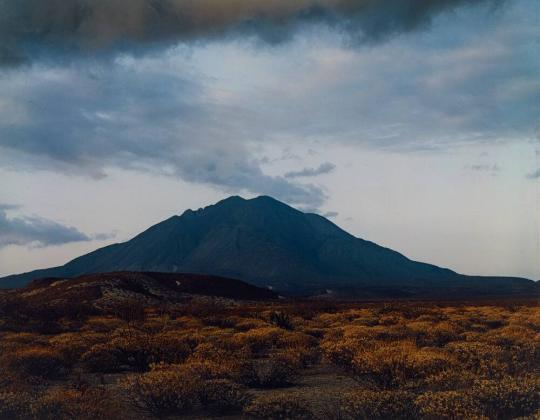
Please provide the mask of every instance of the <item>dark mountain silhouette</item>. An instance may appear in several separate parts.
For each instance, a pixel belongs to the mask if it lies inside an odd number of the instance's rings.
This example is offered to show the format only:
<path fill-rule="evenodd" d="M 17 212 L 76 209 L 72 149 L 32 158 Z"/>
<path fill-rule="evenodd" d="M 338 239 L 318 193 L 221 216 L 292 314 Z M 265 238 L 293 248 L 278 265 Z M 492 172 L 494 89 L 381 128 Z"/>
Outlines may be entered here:
<path fill-rule="evenodd" d="M 10 276 L 0 280 L 1 287 L 18 287 L 40 277 L 74 277 L 84 274 L 117 271 L 142 271 L 200 273 L 236 278 L 255 285 L 295 294 L 322 294 L 326 293 L 401 296 L 420 294 L 442 294 L 453 293 L 493 295 L 538 293 L 538 286 L 530 280 L 518 278 L 478 277 L 463 276 L 448 269 L 413 261 L 392 250 L 353 236 L 320 215 L 301 212 L 272 198 L 264 196 L 249 200 L 234 196 L 197 211 L 188 210 L 180 216 L 174 216 L 153 226 L 129 241 L 108 246 L 74 259 L 63 266 Z"/>

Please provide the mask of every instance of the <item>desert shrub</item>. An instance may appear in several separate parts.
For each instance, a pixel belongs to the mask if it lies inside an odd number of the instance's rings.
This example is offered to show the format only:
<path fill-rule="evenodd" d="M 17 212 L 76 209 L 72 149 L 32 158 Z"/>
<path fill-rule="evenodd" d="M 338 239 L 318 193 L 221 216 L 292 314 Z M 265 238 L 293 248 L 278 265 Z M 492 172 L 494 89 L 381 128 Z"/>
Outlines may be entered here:
<path fill-rule="evenodd" d="M 43 394 L 32 406 L 32 417 L 44 420 L 69 420 L 74 419 L 89 420 L 115 418 L 122 418 L 122 410 L 116 399 L 113 398 L 106 389 L 99 387 L 80 390 L 76 389 L 56 388 L 50 389 Z"/>
<path fill-rule="evenodd" d="M 384 326 L 391 326 L 399 324 L 401 320 L 401 317 L 394 314 L 385 314 L 387 315 L 382 315 L 379 319 L 378 324 Z"/>
<path fill-rule="evenodd" d="M 119 363 L 137 371 L 145 371 L 153 361 L 152 352 L 152 336 L 146 332 L 132 328 L 118 329 L 114 332 L 111 340 L 107 345 L 114 354 Z"/>
<path fill-rule="evenodd" d="M 373 338 L 377 340 L 390 342 L 394 341 L 407 340 L 411 339 L 415 337 L 415 333 L 409 329 L 406 325 L 402 324 L 394 324 L 396 325 L 384 326 L 381 325 L 368 329 Z"/>
<path fill-rule="evenodd" d="M 29 418 L 31 414 L 30 409 L 32 403 L 32 399 L 29 394 L 25 393 L 9 391 L 10 392 L 0 392 L 0 419 L 4 420 L 25 419 Z"/>
<path fill-rule="evenodd" d="M 477 378 L 475 374 L 469 371 L 455 368 L 454 369 L 446 369 L 429 376 L 424 381 L 425 388 L 431 391 L 445 391 L 456 390 L 469 387 L 474 381 Z"/>
<path fill-rule="evenodd" d="M 272 348 L 276 346 L 280 339 L 284 334 L 284 330 L 276 327 L 265 327 L 261 328 L 253 329 L 246 332 L 235 334 L 233 340 L 237 347 L 248 347 L 252 353 L 261 355 L 267 353 Z"/>
<path fill-rule="evenodd" d="M 54 349 L 58 350 L 67 361 L 72 364 L 78 361 L 84 353 L 88 351 L 95 344 L 103 341 L 105 337 L 101 334 L 89 333 L 66 333 L 55 336 L 50 339 L 49 343 Z"/>
<path fill-rule="evenodd" d="M 313 414 L 307 406 L 306 402 L 294 396 L 283 394 L 279 394 L 277 395 L 268 395 L 259 397 L 253 401 L 244 409 L 244 413 L 257 418 L 274 419 L 313 419 Z"/>
<path fill-rule="evenodd" d="M 299 346 L 286 349 L 284 351 L 292 361 L 293 360 L 300 367 L 306 367 L 311 366 L 316 364 L 320 361 L 321 357 L 321 349 L 317 346 Z"/>
<path fill-rule="evenodd" d="M 131 398 L 130 401 L 134 408 L 138 409 L 146 413 L 161 417 L 175 414 L 180 415 L 184 414 L 192 410 L 199 402 L 199 397 L 203 388 L 203 383 L 199 378 L 189 375 L 183 370 L 171 367 L 156 369 L 146 373 L 131 376 L 125 379 L 121 385 Z"/>
<path fill-rule="evenodd" d="M 330 337 L 323 341 L 320 346 L 325 357 L 333 363 L 344 368 L 349 369 L 351 368 L 353 359 L 358 351 L 369 350 L 373 348 L 371 340 L 365 338 L 357 339 L 349 338 L 337 339 Z"/>
<path fill-rule="evenodd" d="M 240 379 L 244 384 L 255 387 L 262 388 L 276 388 L 288 386 L 292 384 L 298 375 L 298 366 L 297 361 L 285 354 L 272 354 L 268 359 L 253 360 L 245 366 Z"/>
<path fill-rule="evenodd" d="M 324 337 L 325 333 L 325 329 L 321 328 L 313 327 L 306 327 L 308 328 L 304 328 L 303 331 L 304 333 L 317 339 L 320 339 Z"/>
<path fill-rule="evenodd" d="M 248 331 L 248 330 L 266 327 L 269 325 L 266 322 L 260 319 L 254 318 L 241 318 L 235 320 L 234 327 L 235 328 L 240 331 Z"/>
<path fill-rule="evenodd" d="M 483 407 L 484 412 L 489 418 L 496 419 L 505 419 L 531 415 L 540 409 L 540 379 L 533 377 L 516 378 L 508 377 L 501 380 L 485 380 L 476 382 L 471 391 L 472 394 Z"/>
<path fill-rule="evenodd" d="M 132 300 L 127 300 L 116 303 L 111 311 L 113 315 L 122 320 L 129 323 L 135 323 L 140 324 L 144 322 L 146 318 L 145 308 L 142 302 L 137 300 L 131 299 Z"/>
<path fill-rule="evenodd" d="M 277 346 L 281 349 L 283 349 L 283 353 L 287 353 L 290 357 L 295 359 L 301 366 L 306 367 L 316 363 L 320 360 L 321 354 L 321 350 L 316 339 L 306 334 L 299 332 L 289 332 L 278 340 Z"/>
<path fill-rule="evenodd" d="M 186 335 L 180 335 L 175 331 L 171 331 L 162 333 L 153 336 L 150 343 L 150 357 L 153 363 L 161 362 L 168 363 L 180 363 L 186 360 L 194 351 L 198 343 L 194 337 Z"/>
<path fill-rule="evenodd" d="M 374 419 L 412 419 L 417 417 L 416 407 L 414 401 L 414 394 L 401 391 L 377 391 L 365 389 L 347 394 L 344 399 L 343 411 L 346 418 L 363 420 Z"/>
<path fill-rule="evenodd" d="M 98 372 L 109 373 L 121 370 L 121 363 L 118 355 L 114 348 L 107 344 L 96 344 L 81 356 L 81 361 L 84 368 L 91 372 Z"/>
<path fill-rule="evenodd" d="M 530 344 L 532 340 L 531 337 L 532 333 L 530 329 L 519 325 L 510 325 L 503 328 L 489 331 L 480 338 L 484 341 L 491 344 L 508 347 L 517 345 Z"/>
<path fill-rule="evenodd" d="M 223 329 L 227 329 L 234 328 L 236 325 L 235 319 L 230 317 L 225 317 L 221 314 L 218 313 L 203 317 L 201 320 L 204 325 L 218 327 Z"/>
<path fill-rule="evenodd" d="M 447 322 L 443 322 L 435 325 L 428 325 L 424 330 L 417 331 L 415 339 L 417 347 L 443 347 L 450 342 L 460 340 L 460 333 L 459 329 Z"/>
<path fill-rule="evenodd" d="M 69 368 L 66 361 L 60 352 L 54 349 L 45 347 L 32 347 L 28 348 L 21 348 L 16 351 L 5 355 L 0 361 L 0 365 L 5 369 L 21 376 L 38 377 L 49 379 L 57 378 L 64 375 L 68 372 Z"/>
<path fill-rule="evenodd" d="M 250 353 L 248 349 L 244 348 L 234 351 L 230 351 L 214 345 L 210 343 L 203 343 L 198 346 L 190 357 L 187 359 L 186 364 L 199 371 L 202 376 L 207 379 L 230 379 L 242 383 L 248 382 L 248 377 L 251 377 L 251 370 Z"/>
<path fill-rule="evenodd" d="M 489 378 L 493 378 L 502 376 L 512 370 L 513 359 L 512 354 L 497 346 L 479 342 L 459 342 L 455 343 L 450 343 L 447 347 L 456 357 L 461 367 L 482 376 Z"/>
<path fill-rule="evenodd" d="M 482 418 L 482 413 L 481 406 L 476 402 L 474 397 L 466 391 L 444 391 L 440 392 L 427 392 L 419 396 L 416 400 L 416 405 L 422 418 L 429 420 L 433 420 L 446 419 L 450 420 L 463 419 L 478 419 Z"/>
<path fill-rule="evenodd" d="M 378 385 L 384 388 L 396 388 L 408 385 L 413 385 L 416 381 L 421 380 L 428 376 L 441 371 L 451 366 L 451 362 L 444 353 L 415 348 L 413 344 L 405 342 L 406 343 L 394 343 L 390 345 L 382 345 L 373 349 L 368 350 L 364 349 L 356 353 L 352 361 L 352 372 L 357 376 L 369 380 Z"/>
<path fill-rule="evenodd" d="M 293 330 L 294 328 L 291 317 L 290 315 L 284 312 L 280 311 L 273 311 L 270 315 L 269 319 L 270 323 L 280 328 L 287 330 Z"/>
<path fill-rule="evenodd" d="M 213 380 L 205 381 L 200 393 L 200 401 L 203 407 L 219 414 L 226 414 L 228 413 L 242 410 L 250 400 L 250 397 L 245 388 L 228 380 L 222 379 L 217 379 Z"/>
<path fill-rule="evenodd" d="M 120 319 L 108 316 L 97 316 L 89 318 L 84 325 L 81 329 L 81 331 L 88 331 L 98 333 L 108 333 L 117 329 L 125 325 L 124 321 L 120 320 Z"/>

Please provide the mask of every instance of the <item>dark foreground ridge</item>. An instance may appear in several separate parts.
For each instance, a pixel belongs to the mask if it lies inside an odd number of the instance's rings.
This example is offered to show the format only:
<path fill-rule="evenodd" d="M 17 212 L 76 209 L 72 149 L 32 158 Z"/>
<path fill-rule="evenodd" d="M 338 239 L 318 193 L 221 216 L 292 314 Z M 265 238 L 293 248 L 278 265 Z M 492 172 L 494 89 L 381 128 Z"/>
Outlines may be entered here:
<path fill-rule="evenodd" d="M 150 305 L 186 303 L 193 296 L 204 296 L 236 300 L 265 301 L 271 301 L 278 298 L 277 294 L 269 290 L 256 287 L 241 281 L 222 277 L 194 274 L 139 272 L 116 272 L 109 273 L 85 275 L 71 279 L 57 278 L 46 278 L 33 281 L 25 287 L 11 292 L 10 295 L 16 294 L 29 303 L 85 303 L 101 307 L 112 307 L 127 301 Z"/>
<path fill-rule="evenodd" d="M 180 216 L 174 216 L 153 226 L 129 241 L 108 246 L 77 258 L 62 266 L 7 277 L 0 280 L 0 288 L 21 287 L 33 280 L 46 277 L 75 277 L 85 274 L 124 271 L 182 273 L 197 273 L 238 279 L 257 286 L 295 295 L 309 295 L 383 297 L 445 296 L 449 293 L 454 296 L 539 296 L 540 287 L 534 281 L 518 278 L 465 276 L 444 268 L 411 260 L 397 252 L 351 235 L 322 216 L 299 211 L 270 197 L 264 196 L 249 200 L 234 196 L 197 211 L 188 210 Z"/>

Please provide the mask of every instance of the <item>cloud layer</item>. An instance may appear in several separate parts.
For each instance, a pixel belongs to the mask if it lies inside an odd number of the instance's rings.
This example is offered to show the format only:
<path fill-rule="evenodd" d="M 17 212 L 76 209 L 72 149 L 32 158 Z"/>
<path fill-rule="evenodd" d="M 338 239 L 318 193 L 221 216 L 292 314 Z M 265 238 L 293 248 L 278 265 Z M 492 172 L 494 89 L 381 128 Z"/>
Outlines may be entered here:
<path fill-rule="evenodd" d="M 275 43 L 288 39 L 308 23 L 323 23 L 348 34 L 352 42 L 371 42 L 428 25 L 435 14 L 458 6 L 485 3 L 496 5 L 503 0 L 294 0 L 122 0 L 8 0 L 0 3 L 0 64 L 14 65 L 50 56 L 60 57 L 71 54 L 93 54 L 99 51 L 122 50 L 136 51 L 144 46 L 161 42 L 169 43 L 227 36 L 255 36 L 266 42 Z"/>
<path fill-rule="evenodd" d="M 484 7 L 457 10 L 456 15 L 439 15 L 432 31 L 417 32 L 371 48 L 350 49 L 343 45 L 341 26 L 315 34 L 306 34 L 276 50 L 258 49 L 230 40 L 204 44 L 188 52 L 181 47 L 159 49 L 150 55 L 115 55 L 112 60 L 81 59 L 68 62 L 37 62 L 32 66 L 3 71 L 0 81 L 0 166 L 17 170 L 45 170 L 103 178 L 113 168 L 155 172 L 190 182 L 211 185 L 224 192 L 266 194 L 305 208 L 320 209 L 327 196 L 320 186 L 308 183 L 308 178 L 332 170 L 328 163 L 318 168 L 305 168 L 302 159 L 278 172 L 281 162 L 268 163 L 260 159 L 266 148 L 305 142 L 316 148 L 335 143 L 402 152 L 446 149 L 469 143 L 526 140 L 532 135 L 540 106 L 539 62 L 531 55 L 538 32 L 527 11 L 535 4 L 522 0 L 496 17 L 487 20 Z M 65 24 L 75 12 L 52 14 L 52 10 L 75 7 L 81 0 L 71 2 L 42 0 L 36 10 L 44 6 L 49 12 L 38 13 L 28 22 L 30 1 L 0 3 L 1 17 L 11 16 L 21 24 L 0 24 L 11 46 L 24 52 L 21 28 L 46 26 L 56 22 L 29 52 L 37 54 L 69 38 L 79 43 L 96 35 L 82 24 Z M 327 2 L 320 3 L 338 9 L 351 2 L 356 19 L 367 19 L 359 28 L 372 34 L 414 29 L 430 21 L 436 13 L 456 5 L 483 4 L 487 2 L 419 1 L 407 9 L 402 1 Z M 92 8 L 127 7 L 123 1 L 94 1 L 79 19 L 93 23 L 98 13 L 109 26 L 109 19 L 124 19 L 120 12 L 102 13 Z M 250 3 L 253 7 L 302 8 L 311 2 L 291 3 L 267 1 Z M 369 32 L 367 28 L 386 7 L 391 17 Z M 247 2 L 236 2 L 240 11 L 226 21 L 244 20 Z M 205 13 L 195 32 L 209 34 Z M 284 13 L 281 22 L 292 22 L 296 12 Z M 133 1 L 134 9 L 147 10 L 139 0 Z M 142 43 L 154 38 L 143 30 Z M 213 2 L 189 3 L 193 9 Z M 118 33 L 99 32 L 116 39 Z M 398 22 L 386 28 L 394 15 Z M 114 30 L 125 31 L 123 23 Z"/>
<path fill-rule="evenodd" d="M 333 171 L 337 167 L 330 162 L 325 162 L 315 168 L 304 168 L 298 171 L 292 171 L 285 173 L 284 177 L 287 178 L 313 177 L 329 173 Z"/>
<path fill-rule="evenodd" d="M 291 203 L 317 207 L 323 203 L 325 196 L 321 189 L 315 186 L 294 183 L 282 177 L 265 175 L 251 151 L 245 134 L 255 132 L 254 127 L 244 123 L 245 111 L 211 99 L 206 88 L 186 71 L 166 59 L 135 60 L 123 59 L 110 66 L 104 64 L 72 66 L 65 68 L 42 68 L 30 74 L 13 75 L 12 83 L 4 83 L 6 99 L 0 99 L 0 108 L 4 105 L 0 118 L 0 147 L 3 151 L 4 159 L 0 158 L 0 164 L 18 163 L 17 170 L 24 166 L 34 169 L 50 169 L 67 173 L 85 174 L 98 179 L 106 176 L 106 167 L 147 171 L 180 178 L 186 181 L 211 185 L 230 192 L 246 191 L 273 196 Z"/>
<path fill-rule="evenodd" d="M 18 206 L 6 205 L 0 205 L 0 248 L 10 245 L 31 245 L 40 246 L 59 245 L 68 243 L 93 240 L 91 238 L 73 227 L 63 225 L 54 221 L 36 216 L 8 217 L 5 211 L 14 209 Z"/>

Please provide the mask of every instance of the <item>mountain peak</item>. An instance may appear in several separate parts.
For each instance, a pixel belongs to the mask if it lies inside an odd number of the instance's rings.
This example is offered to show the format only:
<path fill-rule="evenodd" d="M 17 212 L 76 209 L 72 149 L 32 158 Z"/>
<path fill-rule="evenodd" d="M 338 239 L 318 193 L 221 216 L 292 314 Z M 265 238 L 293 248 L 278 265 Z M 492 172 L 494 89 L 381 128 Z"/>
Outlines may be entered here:
<path fill-rule="evenodd" d="M 465 277 L 447 269 L 410 260 L 397 252 L 353 236 L 323 217 L 301 212 L 271 197 L 264 195 L 249 199 L 238 196 L 231 196 L 212 205 L 196 210 L 191 210 L 153 226 L 127 242 L 108 246 L 77 258 L 62 266 L 9 277 L 4 280 L 3 285 L 23 285 L 32 280 L 43 277 L 73 277 L 87 274 L 120 271 L 138 271 L 180 273 L 195 273 L 234 278 L 262 287 L 271 287 L 275 290 L 298 294 L 318 294 L 328 290 L 356 293 L 372 289 L 427 290 L 461 287 L 471 287 L 472 283 L 466 284 Z M 482 287 L 483 291 L 491 286 L 500 288 L 504 285 L 529 287 L 528 281 L 516 279 L 496 281 Z M 478 283 L 478 279 L 469 281 Z"/>

